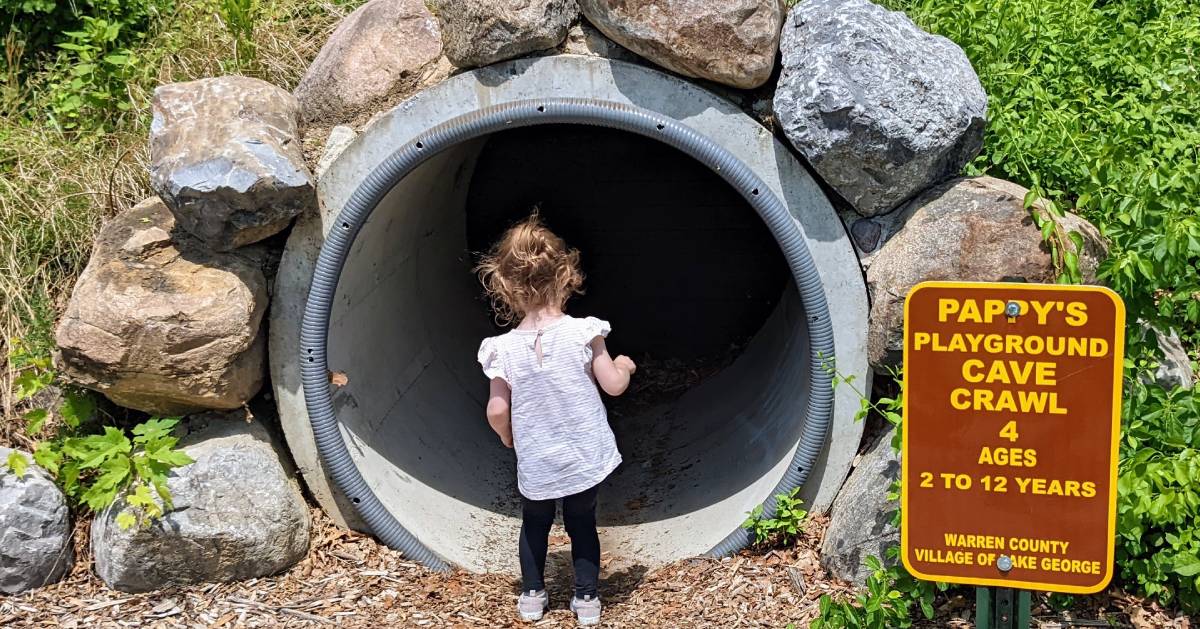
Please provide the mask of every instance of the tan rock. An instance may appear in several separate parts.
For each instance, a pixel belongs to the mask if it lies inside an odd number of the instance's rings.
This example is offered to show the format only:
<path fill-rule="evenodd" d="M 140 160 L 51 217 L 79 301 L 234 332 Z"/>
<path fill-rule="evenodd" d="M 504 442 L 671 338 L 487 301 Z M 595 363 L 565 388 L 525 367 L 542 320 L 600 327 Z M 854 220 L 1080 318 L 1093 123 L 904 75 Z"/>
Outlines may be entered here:
<path fill-rule="evenodd" d="M 778 0 L 648 0 L 636 2 L 628 0 L 579 0 L 582 12 L 592 24 L 614 41 L 661 66 L 687 76 L 707 79 L 735 87 L 748 89 L 763 85 L 771 75 L 778 47 L 783 15 Z"/>
<path fill-rule="evenodd" d="M 898 210 L 903 227 L 872 257 L 867 273 L 867 281 L 872 300 L 868 332 L 868 357 L 874 367 L 900 363 L 903 344 L 903 305 L 908 291 L 919 282 L 931 280 L 994 281 L 1019 280 L 1034 283 L 1054 283 L 1057 273 L 1050 251 L 1023 202 L 1027 190 L 1019 185 L 989 177 L 959 178 L 926 191 Z M 1064 231 L 1076 231 L 1082 236 L 1084 247 L 1078 254 L 1084 283 L 1094 283 L 1096 269 L 1107 253 L 1101 234 L 1091 223 L 1068 212 L 1059 222 Z"/>
<path fill-rule="evenodd" d="M 307 71 L 294 92 L 301 105 L 302 118 L 306 123 L 326 126 L 349 122 L 372 107 L 398 95 L 410 93 L 422 84 L 429 74 L 436 72 L 442 49 L 441 33 L 438 22 L 422 0 L 371 0 L 350 14 L 333 33 Z"/>
<path fill-rule="evenodd" d="M 100 232 L 91 259 L 77 283 L 56 334 L 59 367 L 69 380 L 100 392 L 119 405 L 159 415 L 174 415 L 201 409 L 231 409 L 240 407 L 258 391 L 264 379 L 265 345 L 260 326 L 268 302 L 267 285 L 262 268 L 266 254 L 255 246 L 228 253 L 212 253 L 202 242 L 178 228 L 172 214 L 161 200 L 153 197 L 108 222 Z"/>

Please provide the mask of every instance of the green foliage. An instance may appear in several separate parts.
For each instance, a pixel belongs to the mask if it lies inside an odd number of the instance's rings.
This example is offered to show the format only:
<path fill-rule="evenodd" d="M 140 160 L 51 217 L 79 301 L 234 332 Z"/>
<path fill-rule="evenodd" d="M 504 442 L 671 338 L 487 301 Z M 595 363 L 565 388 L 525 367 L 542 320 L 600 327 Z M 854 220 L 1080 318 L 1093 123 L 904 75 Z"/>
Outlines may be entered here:
<path fill-rule="evenodd" d="M 46 436 L 52 409 L 37 407 L 25 412 L 26 430 L 31 437 L 48 437 L 36 443 L 33 453 L 34 461 L 54 477 L 69 499 L 97 513 L 113 504 L 119 496 L 124 496 L 125 505 L 117 517 L 118 524 L 124 528 L 147 525 L 173 507 L 167 481 L 170 470 L 194 462 L 189 456 L 175 448 L 179 440 L 170 433 L 178 422 L 177 418 L 152 418 L 133 427 L 129 434 L 113 426 L 94 427 L 101 431 L 88 430 L 87 422 L 95 413 L 95 402 L 88 393 L 64 388 L 64 399 L 57 410 L 57 430 Z M 14 397 L 19 401 L 28 401 L 56 381 L 49 357 L 32 355 L 20 341 L 13 341 L 9 363 L 19 369 L 14 382 Z M 23 455 L 15 452 L 5 461 L 14 474 L 22 477 L 29 463 Z"/>
<path fill-rule="evenodd" d="M 131 106 L 124 87 L 137 73 L 139 60 L 135 54 L 120 44 L 123 24 L 84 15 L 80 30 L 63 32 L 65 40 L 56 45 L 65 52 L 60 56 L 52 80 L 48 83 L 51 122 L 62 129 L 75 129 L 80 127 L 81 120 L 104 119 L 107 112 L 127 112 Z"/>
<path fill-rule="evenodd" d="M 238 65 L 253 65 L 257 56 L 257 51 L 253 37 L 255 27 L 261 16 L 262 11 L 259 0 L 219 0 L 219 9 L 221 17 L 236 42 L 235 58 Z"/>
<path fill-rule="evenodd" d="M 757 506 L 749 514 L 747 519 L 741 527 L 753 532 L 756 546 L 781 546 L 789 544 L 798 536 L 801 531 L 807 512 L 801 508 L 802 502 L 797 496 L 801 488 L 795 488 L 788 493 L 776 495 L 774 509 L 770 517 L 765 517 L 763 504 Z"/>
<path fill-rule="evenodd" d="M 1200 464 L 1200 393 L 1165 390 L 1151 383 L 1157 348 L 1143 342 L 1137 319 L 1176 330 L 1192 348 L 1200 341 L 1200 94 L 1196 77 L 1200 51 L 1200 4 L 1187 0 L 883 0 L 892 8 L 902 9 L 922 27 L 951 39 L 964 48 L 989 96 L 989 118 L 983 152 L 967 169 L 972 173 L 985 173 L 1016 181 L 1032 189 L 1026 205 L 1039 196 L 1050 200 L 1032 213 L 1054 255 L 1063 281 L 1078 281 L 1069 234 L 1064 233 L 1056 220 L 1067 207 L 1095 223 L 1111 244 L 1110 256 L 1099 269 L 1100 279 L 1123 296 L 1129 312 L 1122 450 L 1118 486 L 1117 578 L 1125 586 L 1192 611 L 1200 607 Z"/>
<path fill-rule="evenodd" d="M 5 55 L 6 93 L 9 99 L 25 90 L 14 83 L 27 82 L 26 88 L 44 94 L 48 102 L 45 113 L 53 125 L 61 130 L 88 129 L 104 130 L 114 119 L 130 109 L 126 86 L 139 73 L 151 70 L 130 49 L 144 41 L 153 20 L 173 9 L 171 0 L 77 0 L 73 2 L 56 2 L 44 0 L 0 0 L 0 18 L 12 25 L 5 49 L 21 52 Z M 34 80 L 33 71 L 40 67 L 47 69 Z"/>
<path fill-rule="evenodd" d="M 989 96 L 989 118 L 983 153 L 970 166 L 972 172 L 986 172 L 1021 183 L 1062 206 L 1073 208 L 1098 225 L 1112 244 L 1111 256 L 1101 268 L 1101 277 L 1124 298 L 1134 318 L 1194 326 L 1200 323 L 1200 153 L 1200 90 L 1195 88 L 1200 49 L 1200 4 L 1187 0 L 895 0 L 885 0 L 890 7 L 902 9 L 924 28 L 952 39 L 965 49 Z"/>
<path fill-rule="evenodd" d="M 1118 508 L 1116 558 L 1121 581 L 1168 604 L 1177 602 L 1186 610 L 1200 610 L 1200 392 L 1178 389 L 1167 391 L 1158 386 L 1137 381 L 1128 386 L 1124 403 L 1125 421 L 1118 484 Z"/>
<path fill-rule="evenodd" d="M 55 46 L 63 40 L 62 33 L 79 29 L 84 17 L 88 16 L 118 22 L 129 27 L 131 32 L 143 30 L 155 16 L 171 8 L 172 4 L 164 0 L 75 0 L 68 2 L 57 0 L 0 0 L 0 18 L 23 44 L 23 48 L 33 54 L 53 52 Z"/>
<path fill-rule="evenodd" d="M 864 560 L 873 573 L 867 577 L 865 589 L 859 592 L 852 600 L 836 599 L 824 594 L 819 601 L 819 614 L 812 624 L 812 629 L 903 629 L 914 625 L 914 613 L 917 609 L 924 618 L 932 619 L 934 615 L 933 601 L 937 592 L 946 590 L 945 584 L 937 584 L 916 579 L 900 566 L 885 567 L 879 557 L 869 556 Z M 897 557 L 898 548 L 894 547 L 888 551 L 894 561 Z"/>

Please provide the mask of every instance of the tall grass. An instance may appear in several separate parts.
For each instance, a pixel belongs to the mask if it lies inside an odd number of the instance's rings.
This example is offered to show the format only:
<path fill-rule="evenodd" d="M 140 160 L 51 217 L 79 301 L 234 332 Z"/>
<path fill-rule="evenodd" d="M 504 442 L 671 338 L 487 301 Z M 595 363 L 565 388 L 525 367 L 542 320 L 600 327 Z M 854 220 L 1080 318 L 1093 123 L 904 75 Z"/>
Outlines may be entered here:
<path fill-rule="evenodd" d="M 48 353 L 53 347 L 53 328 L 74 283 L 90 255 L 92 239 L 104 220 L 150 196 L 146 171 L 149 157 L 146 144 L 152 91 L 157 84 L 230 74 L 247 74 L 291 90 L 339 20 L 360 1 L 336 2 L 329 0 L 262 0 L 253 29 L 242 23 L 228 29 L 217 2 L 179 2 L 178 10 L 154 24 L 147 44 L 134 51 L 145 64 L 126 87 L 129 110 L 108 112 L 94 127 L 62 132 L 49 123 L 44 111 L 51 98 L 53 63 L 46 62 L 44 71 L 23 78 L 18 98 L 7 98 L 0 114 L 0 353 L 6 356 L 8 340 L 22 337 L 35 352 Z M 14 415 L 8 385 L 14 367 L 6 362 L 0 377 L 0 400 L 3 404 L 4 421 L 0 421 L 0 443 L 8 443 Z M 252 36 L 256 54 L 251 65 L 238 58 L 238 37 Z"/>

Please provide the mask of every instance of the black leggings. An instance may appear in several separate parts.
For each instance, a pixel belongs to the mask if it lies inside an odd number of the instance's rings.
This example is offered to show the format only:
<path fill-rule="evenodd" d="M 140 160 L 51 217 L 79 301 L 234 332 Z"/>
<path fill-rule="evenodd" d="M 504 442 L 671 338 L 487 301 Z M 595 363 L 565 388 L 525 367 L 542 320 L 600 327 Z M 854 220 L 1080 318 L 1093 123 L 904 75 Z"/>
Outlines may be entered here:
<path fill-rule="evenodd" d="M 599 574 L 600 549 L 596 523 L 597 485 L 581 492 L 562 498 L 564 526 L 570 538 L 575 579 L 575 596 L 581 598 L 585 596 L 596 597 Z M 556 499 L 533 500 L 523 497 L 523 520 L 519 543 L 519 551 L 522 574 L 522 591 L 527 592 L 545 589 L 544 575 L 549 533 L 555 516 Z"/>

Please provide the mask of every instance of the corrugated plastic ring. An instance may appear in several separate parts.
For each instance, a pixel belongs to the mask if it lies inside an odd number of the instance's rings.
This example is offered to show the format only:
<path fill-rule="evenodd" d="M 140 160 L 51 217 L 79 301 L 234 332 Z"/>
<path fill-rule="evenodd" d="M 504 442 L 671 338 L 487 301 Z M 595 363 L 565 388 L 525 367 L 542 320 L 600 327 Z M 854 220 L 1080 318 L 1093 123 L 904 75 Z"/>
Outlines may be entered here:
<path fill-rule="evenodd" d="M 346 495 L 373 534 L 387 545 L 434 569 L 447 570 L 449 565 L 407 531 L 385 507 L 363 479 L 348 450 L 333 408 L 327 363 L 328 325 L 341 271 L 356 236 L 376 206 L 398 182 L 431 157 L 455 145 L 502 130 L 544 124 L 584 124 L 629 132 L 662 141 L 704 164 L 744 196 L 770 229 L 789 265 L 801 298 L 809 340 L 808 397 L 799 444 L 784 475 L 763 506 L 767 518 L 774 514 L 775 496 L 802 486 L 824 445 L 832 418 L 833 396 L 830 366 L 834 352 L 833 332 L 823 286 L 805 239 L 789 210 L 750 168 L 718 144 L 687 125 L 657 113 L 630 105 L 589 99 L 549 98 L 505 103 L 465 114 L 432 128 L 395 151 L 362 181 L 329 229 L 318 256 L 303 317 L 300 354 L 303 389 L 317 449 L 336 487 Z M 727 555 L 747 546 L 751 532 L 738 528 L 708 552 L 713 556 Z"/>

